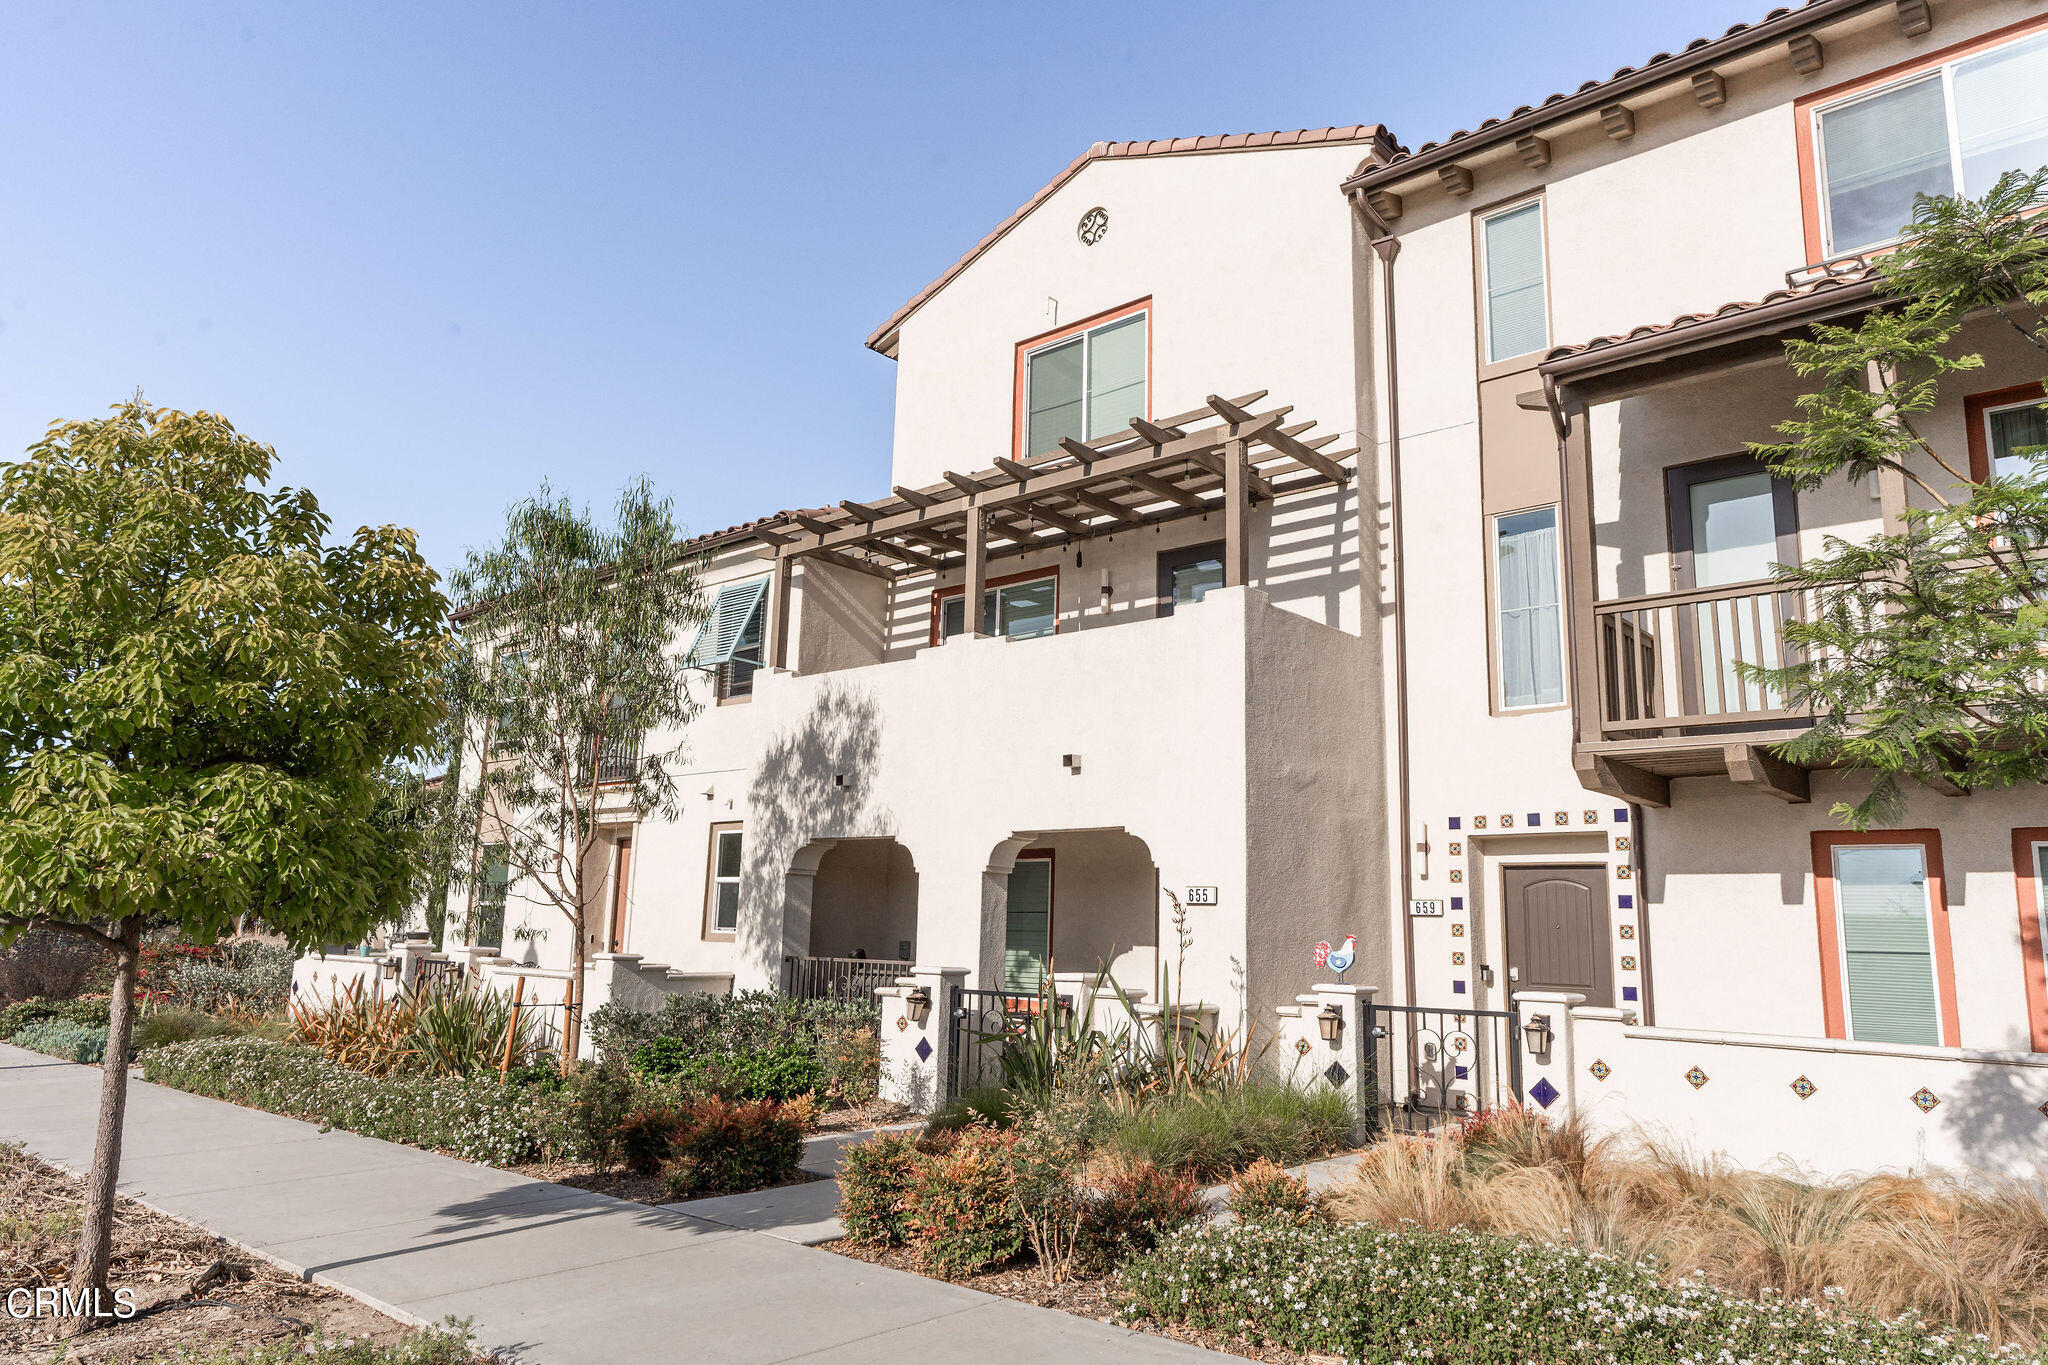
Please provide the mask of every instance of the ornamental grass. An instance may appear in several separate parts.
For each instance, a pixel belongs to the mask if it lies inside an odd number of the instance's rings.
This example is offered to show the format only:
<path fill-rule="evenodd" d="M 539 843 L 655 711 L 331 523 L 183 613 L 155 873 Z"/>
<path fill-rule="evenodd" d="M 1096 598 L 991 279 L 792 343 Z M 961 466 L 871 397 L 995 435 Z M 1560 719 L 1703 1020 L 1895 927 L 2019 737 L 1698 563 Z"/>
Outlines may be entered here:
<path fill-rule="evenodd" d="M 2048 1194 L 2041 1182 L 1932 1173 L 1815 1179 L 1792 1170 L 1755 1171 L 1632 1135 L 1595 1137 L 1583 1126 L 1509 1109 L 1438 1138 L 1392 1137 L 1373 1146 L 1354 1175 L 1328 1194 L 1337 1216 L 1386 1228 L 1471 1229 L 1635 1261 L 1653 1259 L 1666 1283 L 1703 1282 L 1744 1298 L 1820 1299 L 1827 1294 L 1884 1319 L 1910 1312 L 1997 1341 L 2033 1346 L 2048 1339 Z"/>

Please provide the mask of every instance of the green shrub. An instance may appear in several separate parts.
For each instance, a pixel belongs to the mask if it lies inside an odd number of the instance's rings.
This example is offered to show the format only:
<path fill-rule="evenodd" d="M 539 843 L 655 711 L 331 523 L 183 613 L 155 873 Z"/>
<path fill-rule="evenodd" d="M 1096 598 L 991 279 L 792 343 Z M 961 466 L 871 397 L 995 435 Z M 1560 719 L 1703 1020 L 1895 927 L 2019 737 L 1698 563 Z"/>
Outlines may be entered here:
<path fill-rule="evenodd" d="M 1292 1175 L 1275 1163 L 1261 1159 L 1247 1168 L 1229 1183 L 1228 1208 L 1242 1222 L 1265 1221 L 1296 1225 L 1330 1222 L 1332 1216 L 1321 1198 L 1310 1189 L 1305 1179 Z"/>
<path fill-rule="evenodd" d="M 798 1174 L 804 1135 L 813 1112 L 807 1105 L 760 1101 L 733 1102 L 715 1097 L 691 1102 L 672 1137 L 662 1175 L 669 1192 L 678 1199 L 754 1190 L 791 1181 Z"/>
<path fill-rule="evenodd" d="M 617 1126 L 617 1138 L 620 1157 L 627 1169 L 637 1174 L 650 1176 L 659 1173 L 667 1157 L 671 1141 L 685 1124 L 684 1108 L 678 1103 L 657 1101 L 640 1105 L 627 1113 Z"/>
<path fill-rule="evenodd" d="M 1351 1145 L 1354 1119 L 1345 1096 L 1333 1090 L 1303 1091 L 1272 1080 L 1258 1080 L 1220 1090 L 1196 1092 L 1148 1102 L 1129 1114 L 1109 1117 L 1097 1136 L 1103 1147 L 1131 1162 L 1147 1162 L 1168 1170 L 1190 1169 L 1204 1182 L 1217 1182 L 1261 1159 L 1281 1165 L 1300 1164 Z"/>
<path fill-rule="evenodd" d="M 1105 1180 L 1085 1202 L 1076 1258 L 1085 1270 L 1105 1271 L 1138 1254 L 1150 1251 L 1169 1235 L 1205 1217 L 1207 1210 L 1199 1183 L 1190 1171 L 1167 1171 L 1142 1161 Z"/>
<path fill-rule="evenodd" d="M 189 1009 L 163 1008 L 139 1016 L 133 1026 L 133 1049 L 137 1053 L 156 1047 L 203 1038 L 238 1036 L 247 1032 L 246 1027 L 234 1021 Z"/>
<path fill-rule="evenodd" d="M 1013 1133 L 973 1127 L 961 1133 L 948 1150 L 928 1155 L 918 1165 L 905 1203 L 904 1226 L 924 1269 L 951 1280 L 1014 1259 L 1024 1247 L 1025 1233 L 1012 1199 L 1012 1157 L 1017 1139 Z"/>
<path fill-rule="evenodd" d="M 59 1018 L 45 1018 L 18 1031 L 7 1040 L 14 1045 L 74 1062 L 96 1064 L 105 1059 L 109 1031 L 104 1025 L 94 1026 L 75 1023 Z"/>
<path fill-rule="evenodd" d="M 841 1198 L 837 1213 L 851 1241 L 873 1246 L 897 1246 L 905 1242 L 904 1203 L 915 1177 L 920 1156 L 915 1133 L 882 1133 L 868 1141 L 848 1146 L 842 1154 L 838 1175 Z"/>
<path fill-rule="evenodd" d="M 935 1133 L 961 1130 L 976 1125 L 998 1128 L 1010 1128 L 1016 1124 L 1028 1106 L 1026 1101 L 1014 1092 L 995 1086 L 978 1086 L 948 1100 L 928 1119 L 927 1130 Z"/>
<path fill-rule="evenodd" d="M 99 997 L 63 1000 L 31 998 L 0 1009 L 0 1038 L 9 1038 L 31 1024 L 50 1019 L 56 1019 L 79 1025 L 106 1027 L 109 1016 L 109 1000 Z"/>
<path fill-rule="evenodd" d="M 736 1100 L 786 1100 L 817 1093 L 822 1087 L 825 1069 L 815 1055 L 799 1047 L 787 1046 L 771 1051 L 752 1051 L 704 1056 L 676 1056 L 677 1040 L 662 1040 L 635 1053 L 635 1064 L 651 1074 L 669 1076 L 687 1091 Z M 664 1067 L 665 1071 L 641 1065 L 642 1057 Z"/>
<path fill-rule="evenodd" d="M 1427 1360 L 1489 1365 L 1528 1361 L 1570 1361 L 1587 1365 L 1642 1365 L 1663 1361 L 1804 1362 L 1808 1365 L 1894 1365 L 1932 1360 L 1961 1365 L 2040 1358 L 2037 1352 L 1995 1348 L 1982 1338 L 1936 1331 L 1913 1314 L 1886 1321 L 1848 1310 L 1833 1298 L 1742 1300 L 1694 1280 L 1665 1285 L 1652 1264 L 1480 1233 L 1250 1223 L 1185 1231 L 1123 1266 L 1117 1283 L 1126 1321 L 1144 1317 L 1218 1333 L 1256 1346 L 1372 1363 Z"/>
<path fill-rule="evenodd" d="M 341 1066 L 309 1047 L 252 1037 L 195 1040 L 156 1048 L 142 1055 L 145 1080 L 382 1139 L 450 1152 L 467 1159 L 501 1165 L 582 1155 L 580 1134 L 568 1092 L 504 1085 L 493 1072 L 465 1078 L 406 1072 L 376 1077 Z"/>
<path fill-rule="evenodd" d="M 623 1059 L 612 1058 L 596 1063 L 579 1063 L 562 1079 L 559 1091 L 563 1099 L 565 1115 L 579 1147 L 600 1173 L 608 1171 L 620 1161 L 620 1126 L 642 1097 L 642 1085 Z"/>
<path fill-rule="evenodd" d="M 292 970 L 297 954 L 289 945 L 251 940 L 228 944 L 217 958 L 193 958 L 175 961 L 166 972 L 165 994 L 181 1006 L 209 1013 L 242 1012 L 252 1014 L 280 1013 L 290 992 Z"/>
<path fill-rule="evenodd" d="M 879 1074 L 878 1001 L 798 1000 L 775 992 L 757 991 L 726 995 L 684 995 L 667 997 L 658 1010 L 639 1011 L 611 1003 L 592 1013 L 587 1025 L 600 1057 L 634 1058 L 639 1051 L 661 1039 L 678 1040 L 670 1055 L 679 1058 L 706 1058 L 797 1049 L 814 1058 L 821 1070 L 820 1080 L 810 1088 L 843 1103 L 864 1103 L 874 1097 Z"/>

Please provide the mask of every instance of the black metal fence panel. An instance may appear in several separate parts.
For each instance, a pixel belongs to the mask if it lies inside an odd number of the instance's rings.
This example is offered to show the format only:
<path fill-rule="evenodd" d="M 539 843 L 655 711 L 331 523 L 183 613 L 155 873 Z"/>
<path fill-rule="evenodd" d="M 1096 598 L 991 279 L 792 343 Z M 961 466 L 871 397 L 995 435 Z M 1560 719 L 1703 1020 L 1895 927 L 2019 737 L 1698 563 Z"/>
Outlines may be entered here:
<path fill-rule="evenodd" d="M 819 999 L 874 1004 L 876 988 L 892 985 L 911 970 L 913 963 L 884 959 L 791 956 L 784 959 L 783 993 L 799 999 Z"/>
<path fill-rule="evenodd" d="M 1490 1110 L 1522 1103 L 1520 1019 L 1510 1011 L 1372 1004 L 1368 1007 L 1370 1073 L 1367 1079 L 1366 1121 L 1375 1132 L 1431 1132 Z"/>

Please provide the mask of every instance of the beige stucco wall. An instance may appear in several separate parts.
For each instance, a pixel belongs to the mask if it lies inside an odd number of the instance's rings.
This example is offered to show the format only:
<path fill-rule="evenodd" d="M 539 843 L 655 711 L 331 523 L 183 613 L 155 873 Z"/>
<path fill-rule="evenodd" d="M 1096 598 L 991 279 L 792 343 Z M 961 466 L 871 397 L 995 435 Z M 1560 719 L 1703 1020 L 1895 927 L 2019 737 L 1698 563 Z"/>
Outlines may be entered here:
<path fill-rule="evenodd" d="M 854 840 L 834 845 L 820 860 L 813 884 L 808 955 L 842 957 L 861 955 L 878 959 L 903 957 L 915 961 L 919 881 L 915 862 L 908 849 L 892 840 Z M 907 955 L 901 947 L 906 941 L 911 945 Z"/>

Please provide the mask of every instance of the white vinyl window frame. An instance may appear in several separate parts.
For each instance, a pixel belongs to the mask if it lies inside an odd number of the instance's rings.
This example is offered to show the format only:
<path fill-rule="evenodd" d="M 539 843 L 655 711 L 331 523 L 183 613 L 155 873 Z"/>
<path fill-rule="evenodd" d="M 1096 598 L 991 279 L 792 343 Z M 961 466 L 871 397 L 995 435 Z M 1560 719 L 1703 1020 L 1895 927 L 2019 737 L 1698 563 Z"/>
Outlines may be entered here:
<path fill-rule="evenodd" d="M 708 877 L 706 920 L 706 936 L 712 938 L 731 938 L 737 934 L 739 911 L 740 887 L 744 866 L 744 824 L 720 823 L 712 831 Z M 732 889 L 732 924 L 721 924 L 722 893 L 727 886 Z M 736 850 L 734 873 L 721 874 L 727 840 L 731 840 Z"/>
<path fill-rule="evenodd" d="M 1889 95 L 1915 84 L 1938 78 L 1942 88 L 1952 194 L 1970 194 L 1964 175 L 1964 163 L 1955 96 L 1955 75 L 1959 66 L 2043 37 L 2045 31 L 2037 29 L 2000 44 L 1962 54 L 1938 65 L 1916 70 L 1897 79 L 1811 108 L 1808 113 L 1818 220 L 1824 258 L 1880 250 L 1903 241 L 1903 232 L 1878 241 L 1844 245 L 1833 241 L 1823 118 L 1828 114 Z M 1976 191 L 1980 194 L 1991 187 L 1985 185 Z"/>
<path fill-rule="evenodd" d="M 1033 362 L 1036 358 L 1080 340 L 1082 348 L 1080 395 L 1082 440 L 1091 440 L 1093 428 L 1093 339 L 1105 331 L 1137 321 L 1143 323 L 1145 352 L 1149 357 L 1150 337 L 1150 307 L 1145 306 L 1106 320 L 1077 333 L 1064 335 L 1026 350 L 1023 355 L 1023 407 L 1019 418 L 1021 454 L 1026 457 L 1040 453 L 1031 450 L 1030 429 L 1033 406 Z M 1146 369 L 1142 407 L 1149 417 L 1151 396 L 1149 362 Z"/>
<path fill-rule="evenodd" d="M 1482 365 L 1487 367 L 1506 364 L 1527 355 L 1540 354 L 1549 347 L 1552 333 L 1549 304 L 1547 209 L 1545 198 L 1539 194 L 1501 205 L 1477 214 L 1474 246 L 1477 257 L 1479 340 Z M 1535 347 L 1495 358 L 1493 351 L 1493 297 L 1490 254 L 1487 249 L 1487 225 L 1497 220 L 1533 208 L 1538 234 L 1538 258 L 1541 264 L 1539 281 L 1543 300 L 1543 340 Z"/>
<path fill-rule="evenodd" d="M 2033 908 L 2042 944 L 2048 944 L 2048 841 L 2035 840 L 2029 844 L 2028 853 L 2032 866 L 2036 904 Z"/>
<path fill-rule="evenodd" d="M 1520 714 L 1555 710 L 1569 704 L 1571 682 L 1563 617 L 1564 580 L 1562 512 L 1560 504 L 1542 504 L 1490 514 L 1486 518 L 1487 581 L 1491 590 L 1489 631 L 1495 675 L 1491 685 L 1493 707 L 1501 714 Z M 1555 577 L 1558 590 L 1557 604 L 1560 680 L 1560 700 L 1553 702 L 1539 702 L 1511 705 L 1506 701 L 1506 657 L 1502 629 L 1507 608 L 1503 607 L 1499 568 L 1500 525 L 1505 519 L 1543 511 L 1551 512 L 1557 559 Z"/>
<path fill-rule="evenodd" d="M 1834 844 L 1828 851 L 1830 875 L 1834 882 L 1834 925 L 1836 941 L 1836 970 L 1839 983 L 1844 1038 L 1857 1040 L 1850 972 L 1850 949 L 1840 855 L 1845 851 L 1913 851 L 1919 856 L 1921 869 L 1922 920 L 1927 936 L 1927 959 L 1937 1042 L 1918 1046 L 1953 1046 L 1942 1023 L 1947 1001 L 1935 944 L 1932 851 L 1927 843 L 1908 839 L 1894 843 L 1872 844 Z"/>

